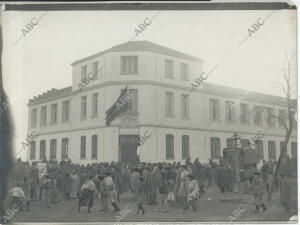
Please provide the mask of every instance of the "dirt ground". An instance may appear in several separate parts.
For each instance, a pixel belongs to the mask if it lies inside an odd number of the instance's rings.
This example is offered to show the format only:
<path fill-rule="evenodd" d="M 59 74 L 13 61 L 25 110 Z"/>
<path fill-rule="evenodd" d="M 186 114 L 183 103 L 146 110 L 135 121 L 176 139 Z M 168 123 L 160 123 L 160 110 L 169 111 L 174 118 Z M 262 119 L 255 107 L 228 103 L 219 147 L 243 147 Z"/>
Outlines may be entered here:
<path fill-rule="evenodd" d="M 167 213 L 156 211 L 157 205 L 143 205 L 146 211 L 144 215 L 137 215 L 136 211 L 137 209 L 136 205 L 129 194 L 121 195 L 120 202 L 120 208 L 125 209 L 126 207 L 132 210 L 126 215 L 121 216 L 120 213 L 115 213 L 111 208 L 109 212 L 103 214 L 99 212 L 100 206 L 100 199 L 94 199 L 94 207 L 89 214 L 86 207 L 82 207 L 80 214 L 76 210 L 77 200 L 71 200 L 57 203 L 50 208 L 46 208 L 46 203 L 43 201 L 32 201 L 30 207 L 30 211 L 19 212 L 14 215 L 10 222 L 102 222 L 104 221 L 117 222 L 117 215 L 121 222 L 131 221 L 132 222 L 213 222 L 229 222 L 234 218 L 232 222 L 255 221 L 287 221 L 289 217 L 282 206 L 279 203 L 279 193 L 275 192 L 271 202 L 264 200 L 267 207 L 267 211 L 258 214 L 254 212 L 253 195 L 241 195 L 241 199 L 237 200 L 238 197 L 233 193 L 227 193 L 223 194 L 216 188 L 214 187 L 209 189 L 205 195 L 198 201 L 198 210 L 194 212 L 192 209 L 184 212 L 178 202 L 173 206 L 169 205 L 169 209 Z M 238 216 L 233 212 L 239 208 L 242 209 Z M 241 208 L 240 204 L 243 204 Z"/>

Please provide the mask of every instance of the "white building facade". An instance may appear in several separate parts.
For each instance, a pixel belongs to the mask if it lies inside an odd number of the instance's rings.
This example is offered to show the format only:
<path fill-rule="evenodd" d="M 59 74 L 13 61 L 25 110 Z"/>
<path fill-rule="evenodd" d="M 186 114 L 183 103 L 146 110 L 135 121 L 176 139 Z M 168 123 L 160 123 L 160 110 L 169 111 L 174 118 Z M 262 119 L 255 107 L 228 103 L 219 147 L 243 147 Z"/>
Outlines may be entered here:
<path fill-rule="evenodd" d="M 282 98 L 274 96 L 241 90 L 205 83 L 193 92 L 191 86 L 203 71 L 203 61 L 199 59 L 147 41 L 135 41 L 111 47 L 112 48 L 72 63 L 72 86 L 60 90 L 54 89 L 35 97 L 29 101 L 28 135 L 35 133 L 36 137 L 28 148 L 27 159 L 32 162 L 39 161 L 44 158 L 58 161 L 69 159 L 75 163 L 85 164 L 97 162 L 124 161 L 134 160 L 138 154 L 141 162 L 167 162 L 182 161 L 189 157 L 193 159 L 198 158 L 202 162 L 208 162 L 209 158 L 216 159 L 222 157 L 222 150 L 233 145 L 232 138 L 234 132 L 238 132 L 244 145 L 260 131 L 266 134 L 256 143 L 262 160 L 278 159 L 285 134 L 284 128 L 277 119 L 270 118 L 271 113 L 284 117 L 287 110 L 283 104 Z M 106 112 L 115 102 L 126 84 L 131 97 L 126 111 L 117 116 L 108 127 L 105 122 Z M 291 157 L 295 157 L 297 150 L 297 130 L 294 129 L 287 151 Z M 137 143 L 142 136 L 146 137 L 137 150 Z M 89 80 L 86 84 L 81 83 L 84 76 Z"/>

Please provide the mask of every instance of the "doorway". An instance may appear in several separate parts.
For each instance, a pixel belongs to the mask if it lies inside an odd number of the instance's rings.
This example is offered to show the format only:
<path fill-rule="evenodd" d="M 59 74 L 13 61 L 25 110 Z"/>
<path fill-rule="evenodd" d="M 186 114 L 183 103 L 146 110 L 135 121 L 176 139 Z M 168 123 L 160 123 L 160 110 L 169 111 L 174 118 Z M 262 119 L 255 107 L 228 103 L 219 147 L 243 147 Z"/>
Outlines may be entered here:
<path fill-rule="evenodd" d="M 137 151 L 137 143 L 139 143 L 139 135 L 119 135 L 119 161 L 131 164 L 135 164 L 135 163 L 139 162 L 139 157 Z"/>

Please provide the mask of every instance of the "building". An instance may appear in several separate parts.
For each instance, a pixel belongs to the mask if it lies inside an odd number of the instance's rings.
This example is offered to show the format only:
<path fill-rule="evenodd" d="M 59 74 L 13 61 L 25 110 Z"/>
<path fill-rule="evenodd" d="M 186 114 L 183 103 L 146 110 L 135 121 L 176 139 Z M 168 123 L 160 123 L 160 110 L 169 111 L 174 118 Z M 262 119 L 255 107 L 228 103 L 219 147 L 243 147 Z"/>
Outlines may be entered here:
<path fill-rule="evenodd" d="M 29 147 L 27 157 L 29 161 L 38 161 L 44 158 L 60 161 L 66 159 L 70 159 L 76 163 L 84 164 L 105 161 L 129 161 L 139 156 L 141 161 L 157 162 L 162 161 L 170 162 L 184 160 L 188 157 L 197 158 L 202 162 L 207 162 L 209 158 L 216 159 L 221 158 L 223 148 L 233 146 L 233 133 L 237 131 L 242 138 L 241 144 L 246 146 L 249 140 L 256 135 L 259 130 L 266 134 L 256 144 L 260 152 L 261 160 L 278 159 L 280 152 L 280 147 L 283 143 L 285 131 L 281 123 L 271 117 L 271 112 L 283 117 L 286 112 L 281 97 L 274 96 L 216 85 L 205 82 L 196 91 L 191 91 L 191 85 L 202 72 L 203 60 L 147 41 L 135 41 L 115 46 L 109 49 L 76 61 L 72 63 L 72 86 L 58 90 L 54 89 L 29 100 L 28 134 L 38 135 Z M 105 125 L 106 110 L 112 106 L 126 85 L 128 85 L 130 97 L 126 111 L 115 118 L 109 126 Z M 288 155 L 295 157 L 297 152 L 297 133 L 296 127 L 288 146 Z M 136 144 L 141 136 L 147 136 L 137 150 Z M 85 76 L 87 81 L 82 81 Z"/>

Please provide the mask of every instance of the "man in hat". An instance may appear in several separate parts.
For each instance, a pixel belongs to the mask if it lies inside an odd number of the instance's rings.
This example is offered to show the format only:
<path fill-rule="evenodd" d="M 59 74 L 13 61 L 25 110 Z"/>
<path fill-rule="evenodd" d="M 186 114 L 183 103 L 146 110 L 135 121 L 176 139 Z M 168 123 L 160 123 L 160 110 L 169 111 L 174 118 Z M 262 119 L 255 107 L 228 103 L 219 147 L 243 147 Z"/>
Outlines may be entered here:
<path fill-rule="evenodd" d="M 254 196 L 255 204 L 256 206 L 255 213 L 259 213 L 260 211 L 260 206 L 262 207 L 263 211 L 267 210 L 263 202 L 264 187 L 264 183 L 262 178 L 261 177 L 259 172 L 257 171 L 254 172 L 254 177 L 251 184 L 250 189 L 252 192 Z"/>

